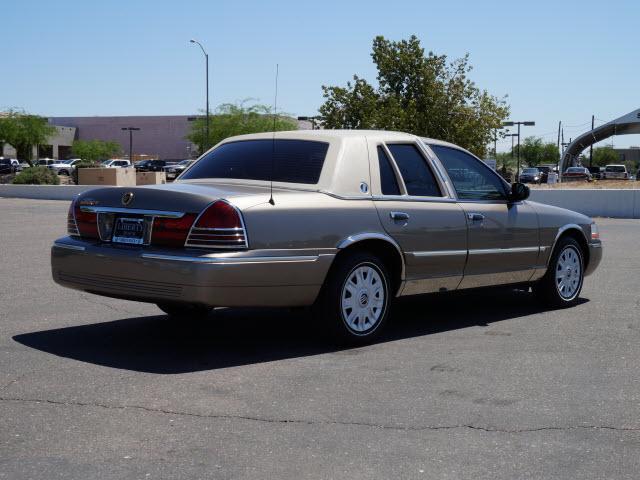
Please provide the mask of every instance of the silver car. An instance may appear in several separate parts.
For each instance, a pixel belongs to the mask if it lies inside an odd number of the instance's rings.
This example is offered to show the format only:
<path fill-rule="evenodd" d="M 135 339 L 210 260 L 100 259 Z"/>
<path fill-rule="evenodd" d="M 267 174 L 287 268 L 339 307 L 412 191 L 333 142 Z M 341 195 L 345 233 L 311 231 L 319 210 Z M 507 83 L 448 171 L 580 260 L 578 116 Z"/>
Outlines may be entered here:
<path fill-rule="evenodd" d="M 393 297 L 504 285 L 530 286 L 547 303 L 557 307 L 575 305 L 585 277 L 597 269 L 602 253 L 598 230 L 591 219 L 579 213 L 528 201 L 528 188 L 521 184 L 508 185 L 479 159 L 457 145 L 395 132 L 322 130 L 245 135 L 224 140 L 202 156 L 172 184 L 91 190 L 78 196 L 69 207 L 68 236 L 58 239 L 52 247 L 52 274 L 58 284 L 100 295 L 156 303 L 164 312 L 177 317 L 205 315 L 214 306 L 312 306 L 316 316 L 340 340 L 368 342 L 384 329 Z"/>

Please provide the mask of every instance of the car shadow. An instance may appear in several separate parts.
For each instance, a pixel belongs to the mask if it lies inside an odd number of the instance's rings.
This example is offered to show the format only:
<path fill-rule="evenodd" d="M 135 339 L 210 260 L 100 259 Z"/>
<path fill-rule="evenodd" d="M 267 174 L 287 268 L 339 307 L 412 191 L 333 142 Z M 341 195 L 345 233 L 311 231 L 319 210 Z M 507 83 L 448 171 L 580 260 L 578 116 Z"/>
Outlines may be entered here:
<path fill-rule="evenodd" d="M 207 320 L 182 322 L 170 319 L 165 315 L 137 317 L 99 323 L 54 329 L 16 335 L 12 339 L 23 345 L 62 357 L 114 368 L 157 374 L 175 374 L 223 368 L 353 349 L 334 345 L 321 332 L 307 310 L 271 309 L 239 309 L 219 309 Z M 545 310 L 537 304 L 533 295 L 523 291 L 490 290 L 481 292 L 427 295 L 399 299 L 393 310 L 389 327 L 377 344 L 476 326 L 486 326 L 499 322 L 539 313 Z M 580 303 L 589 301 L 581 298 Z"/>

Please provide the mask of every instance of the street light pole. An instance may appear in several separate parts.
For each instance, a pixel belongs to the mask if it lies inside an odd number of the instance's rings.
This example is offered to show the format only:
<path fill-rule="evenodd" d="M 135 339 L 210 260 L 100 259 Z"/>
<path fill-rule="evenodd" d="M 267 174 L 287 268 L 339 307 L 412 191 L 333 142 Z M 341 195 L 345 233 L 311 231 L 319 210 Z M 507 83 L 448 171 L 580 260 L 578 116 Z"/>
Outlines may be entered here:
<path fill-rule="evenodd" d="M 130 132 L 129 133 L 129 160 L 132 165 L 133 165 L 133 131 L 138 131 L 141 129 L 138 127 L 122 127 L 121 130 Z"/>
<path fill-rule="evenodd" d="M 201 49 L 205 57 L 205 64 L 206 98 L 206 136 L 204 144 L 204 151 L 208 150 L 209 142 L 209 68 L 208 55 L 205 50 L 201 43 L 191 38 L 190 42 L 198 45 Z"/>
<path fill-rule="evenodd" d="M 523 121 L 517 122 L 509 121 L 507 122 L 503 122 L 503 126 L 511 126 L 518 125 L 518 131 L 517 135 L 518 139 L 517 150 L 517 168 L 516 175 L 519 180 L 520 168 L 520 129 L 521 125 L 528 126 L 534 126 L 536 122 L 532 121 Z"/>

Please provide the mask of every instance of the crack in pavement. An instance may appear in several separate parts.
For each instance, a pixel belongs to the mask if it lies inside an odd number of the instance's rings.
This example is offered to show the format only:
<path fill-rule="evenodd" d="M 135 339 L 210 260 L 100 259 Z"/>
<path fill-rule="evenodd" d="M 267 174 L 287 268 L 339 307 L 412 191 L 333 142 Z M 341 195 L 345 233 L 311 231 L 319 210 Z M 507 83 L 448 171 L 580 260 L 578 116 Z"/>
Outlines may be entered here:
<path fill-rule="evenodd" d="M 640 432 L 640 427 L 619 427 L 607 425 L 584 425 L 550 426 L 516 429 L 505 429 L 479 426 L 471 424 L 408 426 L 361 422 L 337 421 L 325 421 L 294 419 L 283 419 L 243 415 L 221 414 L 207 414 L 191 412 L 184 412 L 138 405 L 111 405 L 94 402 L 62 401 L 47 399 L 8 397 L 0 397 L 0 402 L 17 402 L 45 404 L 74 407 L 91 407 L 112 410 L 134 410 L 167 415 L 214 419 L 242 420 L 256 422 L 279 424 L 324 425 L 354 426 L 399 431 L 430 431 L 460 429 L 468 429 L 492 433 L 504 433 L 513 434 L 546 431 L 562 431 L 582 429 L 589 430 L 603 430 Z"/>

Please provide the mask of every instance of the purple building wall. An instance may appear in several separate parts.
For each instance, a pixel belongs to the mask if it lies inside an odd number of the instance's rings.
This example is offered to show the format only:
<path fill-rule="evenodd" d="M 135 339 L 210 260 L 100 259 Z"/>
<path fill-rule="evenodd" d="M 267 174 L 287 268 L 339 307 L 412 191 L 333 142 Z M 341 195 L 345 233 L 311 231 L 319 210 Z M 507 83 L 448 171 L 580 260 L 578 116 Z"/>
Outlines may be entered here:
<path fill-rule="evenodd" d="M 115 141 L 121 145 L 123 154 L 128 155 L 129 149 L 129 131 L 121 131 L 122 127 L 137 127 L 141 130 L 133 132 L 133 150 L 134 154 L 158 155 L 160 159 L 182 159 L 189 158 L 191 149 L 196 149 L 185 137 L 189 133 L 191 122 L 188 120 L 194 116 L 181 115 L 183 116 L 132 116 L 102 117 L 52 117 L 48 119 L 51 124 L 76 128 L 76 140 L 92 140 Z"/>

